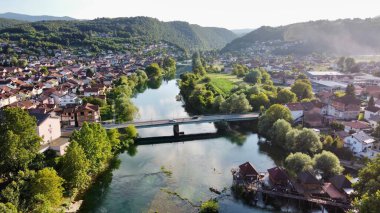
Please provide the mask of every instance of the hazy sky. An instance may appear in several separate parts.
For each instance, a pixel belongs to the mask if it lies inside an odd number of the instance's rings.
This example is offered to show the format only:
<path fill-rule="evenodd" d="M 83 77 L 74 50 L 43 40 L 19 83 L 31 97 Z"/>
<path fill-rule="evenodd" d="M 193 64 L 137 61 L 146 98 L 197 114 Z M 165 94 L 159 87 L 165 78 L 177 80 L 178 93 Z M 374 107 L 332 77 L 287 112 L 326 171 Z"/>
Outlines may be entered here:
<path fill-rule="evenodd" d="M 115 17 L 148 16 L 157 18 L 164 21 L 180 20 L 204 26 L 214 26 L 223 27 L 231 29 L 246 28 L 255 28 L 263 25 L 276 26 L 305 21 L 323 19 L 356 18 L 363 18 L 374 17 L 380 15 L 380 0 L 185 0 L 187 1 L 179 0 L 0 0 L 0 13 L 7 12 L 13 12 L 37 15 L 69 16 L 82 19 L 92 19 L 98 17 Z"/>

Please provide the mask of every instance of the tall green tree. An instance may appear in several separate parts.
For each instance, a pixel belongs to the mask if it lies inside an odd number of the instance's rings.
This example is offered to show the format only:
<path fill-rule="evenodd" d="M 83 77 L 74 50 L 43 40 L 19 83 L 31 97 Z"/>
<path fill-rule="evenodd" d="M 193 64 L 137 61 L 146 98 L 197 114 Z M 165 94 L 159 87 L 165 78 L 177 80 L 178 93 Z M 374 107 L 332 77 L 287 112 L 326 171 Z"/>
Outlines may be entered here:
<path fill-rule="evenodd" d="M 281 89 L 278 93 L 277 98 L 277 102 L 281 104 L 292 103 L 297 101 L 297 97 L 295 93 L 294 93 L 288 89 Z"/>
<path fill-rule="evenodd" d="M 261 109 L 259 108 L 262 106 L 265 108 L 269 107 L 270 101 L 268 97 L 265 93 L 261 93 L 257 95 L 251 95 L 250 99 L 250 103 L 253 108 L 253 110 L 257 111 Z"/>
<path fill-rule="evenodd" d="M 269 135 L 273 125 L 277 120 L 282 119 L 290 123 L 293 121 L 292 116 L 290 110 L 286 107 L 282 105 L 278 104 L 273 104 L 275 105 L 270 106 L 268 110 L 265 111 L 264 115 L 263 115 L 259 118 L 259 122 L 258 126 L 259 128 L 259 132 L 264 135 Z"/>
<path fill-rule="evenodd" d="M 133 120 L 138 114 L 138 109 L 133 103 L 127 95 L 123 94 L 120 94 L 115 100 L 115 106 L 116 122 L 125 122 Z"/>
<path fill-rule="evenodd" d="M 235 95 L 237 94 L 233 94 L 225 100 L 226 101 L 221 104 L 221 108 L 222 112 L 227 113 L 244 113 L 248 112 L 252 110 L 252 108 L 249 103 L 249 102 L 246 97 L 245 94 Z"/>
<path fill-rule="evenodd" d="M 251 70 L 244 78 L 244 81 L 248 83 L 257 84 L 261 84 L 262 79 L 262 75 L 260 71 L 256 69 L 255 70 Z"/>
<path fill-rule="evenodd" d="M 30 190 L 32 197 L 33 197 L 37 195 L 43 195 L 50 204 L 54 207 L 55 207 L 61 204 L 63 197 L 63 192 L 64 188 L 62 186 L 64 180 L 60 177 L 58 175 L 56 171 L 52 168 L 44 168 L 36 173 L 35 177 L 32 179 L 31 184 L 31 192 Z"/>
<path fill-rule="evenodd" d="M 112 148 L 108 138 L 106 130 L 98 123 L 89 123 L 91 124 L 85 122 L 82 127 L 79 131 L 74 131 L 69 141 L 76 141 L 83 149 L 85 153 L 86 157 L 90 163 L 90 173 L 96 174 L 104 169 L 108 161 L 112 155 Z"/>
<path fill-rule="evenodd" d="M 0 212 L 5 213 L 18 213 L 17 208 L 11 203 L 0 203 Z"/>
<path fill-rule="evenodd" d="M 121 149 L 121 145 L 120 136 L 121 136 L 118 130 L 116 129 L 111 129 L 107 131 L 108 138 L 111 144 L 112 150 L 116 151 L 117 150 Z"/>
<path fill-rule="evenodd" d="M 360 198 L 365 194 L 368 193 L 368 195 L 372 195 L 378 191 L 380 190 L 380 178 L 379 180 L 380 174 L 380 155 L 377 155 L 376 158 L 367 163 L 363 168 L 359 171 L 358 178 L 359 179 L 354 186 L 354 188 L 357 193 L 357 197 Z"/>
<path fill-rule="evenodd" d="M 151 78 L 159 78 L 162 74 L 163 73 L 161 67 L 156 63 L 152 63 L 152 64 L 147 67 L 146 67 L 145 71 L 148 77 Z"/>
<path fill-rule="evenodd" d="M 199 53 L 200 52 L 196 52 L 193 54 L 192 61 L 192 69 L 194 74 L 202 76 L 206 74 L 206 71 L 203 64 L 202 63 L 201 57 Z"/>
<path fill-rule="evenodd" d="M 65 180 L 65 184 L 67 189 L 72 193 L 76 188 L 80 192 L 86 188 L 90 184 L 91 178 L 88 173 L 90 168 L 90 163 L 86 156 L 85 152 L 81 146 L 75 141 L 72 141 L 69 146 L 61 162 L 61 171 L 60 173 Z"/>
<path fill-rule="evenodd" d="M 27 169 L 29 164 L 31 163 L 38 153 L 39 146 L 42 139 L 37 135 L 36 128 L 37 127 L 36 118 L 29 115 L 25 110 L 18 108 L 5 108 L 0 113 L 0 173 L 7 176 L 11 173 Z"/>
<path fill-rule="evenodd" d="M 303 128 L 296 137 L 294 147 L 294 151 L 307 152 L 311 153 L 315 153 L 320 150 L 322 149 L 322 144 L 319 138 L 319 137 L 315 131 L 311 129 Z"/>
<path fill-rule="evenodd" d="M 312 170 L 313 162 L 310 156 L 306 154 L 298 152 L 296 153 L 291 153 L 285 160 L 285 167 L 289 173 L 293 176 L 295 176 L 299 173 L 304 171 L 308 171 Z"/>
<path fill-rule="evenodd" d="M 354 202 L 353 203 L 355 208 L 361 213 L 377 213 L 380 208 L 380 189 L 373 194 L 371 194 L 365 193 L 362 197 L 361 195 L 361 199 L 356 198 Z"/>
<path fill-rule="evenodd" d="M 323 172 L 322 176 L 325 178 L 329 178 L 335 175 L 341 174 L 344 169 L 340 164 L 338 157 L 334 154 L 328 151 L 322 151 L 322 153 L 318 154 L 315 155 L 313 159 L 314 164 L 314 168 Z"/>
<path fill-rule="evenodd" d="M 291 124 L 285 120 L 283 119 L 278 119 L 273 125 L 272 131 L 272 135 L 271 137 L 274 144 L 280 145 L 284 146 L 284 145 L 286 142 L 286 134 L 290 131 L 292 130 Z"/>
<path fill-rule="evenodd" d="M 298 80 L 292 85 L 291 90 L 294 94 L 295 93 L 299 101 L 300 100 L 305 99 L 309 99 L 313 97 L 312 89 L 311 85 L 302 80 Z"/>

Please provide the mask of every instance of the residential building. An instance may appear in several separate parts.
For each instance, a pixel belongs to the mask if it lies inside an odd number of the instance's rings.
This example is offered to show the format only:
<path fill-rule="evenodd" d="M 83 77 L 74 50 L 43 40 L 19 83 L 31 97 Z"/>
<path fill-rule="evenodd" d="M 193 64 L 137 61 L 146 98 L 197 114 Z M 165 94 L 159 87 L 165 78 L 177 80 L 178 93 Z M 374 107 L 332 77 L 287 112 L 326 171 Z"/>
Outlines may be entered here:
<path fill-rule="evenodd" d="M 345 138 L 344 139 L 344 146 L 349 148 L 353 153 L 355 156 L 360 157 L 366 157 L 371 158 L 375 157 L 378 153 L 378 147 L 373 147 L 376 146 L 376 141 L 373 137 L 362 131 L 355 133 Z"/>
<path fill-rule="evenodd" d="M 55 116 L 51 114 L 35 113 L 29 113 L 33 116 L 36 117 L 37 121 L 37 130 L 36 128 L 37 133 L 43 140 L 42 145 L 51 143 L 54 140 L 60 137 L 61 135 L 61 128 L 60 121 L 59 117 Z"/>

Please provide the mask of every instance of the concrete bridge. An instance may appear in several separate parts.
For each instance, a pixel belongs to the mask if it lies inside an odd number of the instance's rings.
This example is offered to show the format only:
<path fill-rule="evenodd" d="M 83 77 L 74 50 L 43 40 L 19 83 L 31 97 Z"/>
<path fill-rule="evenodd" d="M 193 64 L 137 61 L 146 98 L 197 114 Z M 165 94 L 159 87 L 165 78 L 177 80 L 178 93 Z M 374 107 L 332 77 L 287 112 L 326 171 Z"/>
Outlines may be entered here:
<path fill-rule="evenodd" d="M 173 131 L 175 136 L 180 135 L 179 129 L 179 125 L 194 124 L 202 123 L 223 122 L 244 121 L 257 120 L 259 117 L 259 113 L 248 113 L 244 114 L 231 114 L 207 115 L 188 117 L 184 118 L 166 119 L 159 120 L 139 121 L 134 121 L 122 123 L 103 123 L 102 126 L 106 129 L 119 129 L 124 128 L 130 125 L 134 125 L 137 129 L 145 128 L 149 128 L 167 126 L 173 126 Z M 79 130 L 81 127 L 71 127 L 62 129 L 62 135 L 69 136 L 75 130 Z"/>
<path fill-rule="evenodd" d="M 139 121 L 135 121 L 123 123 L 115 124 L 103 124 L 104 129 L 119 129 L 124 128 L 130 125 L 134 125 L 137 128 L 147 128 L 156 127 L 169 126 L 173 126 L 174 135 L 179 135 L 179 125 L 194 124 L 202 123 L 223 122 L 244 121 L 255 120 L 259 118 L 259 113 L 248 113 L 246 114 L 227 114 L 214 115 L 202 116 L 196 116 L 184 118 L 166 119 L 161 120 Z"/>

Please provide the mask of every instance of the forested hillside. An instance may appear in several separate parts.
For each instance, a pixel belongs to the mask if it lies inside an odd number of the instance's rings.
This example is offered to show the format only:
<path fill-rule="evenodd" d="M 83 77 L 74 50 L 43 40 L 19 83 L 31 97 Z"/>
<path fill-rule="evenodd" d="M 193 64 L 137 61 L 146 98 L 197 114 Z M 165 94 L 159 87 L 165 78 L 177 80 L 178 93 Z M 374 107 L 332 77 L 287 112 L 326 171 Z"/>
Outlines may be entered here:
<path fill-rule="evenodd" d="M 122 49 L 124 44 L 130 42 L 153 41 L 166 41 L 179 47 L 186 50 L 201 50 L 220 49 L 233 40 L 237 36 L 227 29 L 219 28 L 202 27 L 184 22 L 162 22 L 154 18 L 142 17 L 135 17 L 131 18 L 118 18 L 112 19 L 104 18 L 87 21 L 48 21 L 27 23 L 0 30 L 0 38 L 19 42 L 21 38 L 29 44 L 33 44 L 38 47 L 60 47 L 64 46 L 73 47 L 88 47 L 93 50 L 106 49 Z"/>
<path fill-rule="evenodd" d="M 324 20 L 293 24 L 279 27 L 262 27 L 242 37 L 235 40 L 227 45 L 223 50 L 228 52 L 239 51 L 246 48 L 255 46 L 256 42 L 278 41 L 289 42 L 301 41 L 301 44 L 293 48 L 282 49 L 281 53 L 301 53 L 322 52 L 326 52 L 342 54 L 368 54 L 380 52 L 380 18 L 375 18 L 373 19 L 350 19 L 331 21 L 326 21 Z"/>
<path fill-rule="evenodd" d="M 12 27 L 19 24 L 25 23 L 26 22 L 10 19 L 0 18 L 0 29 L 2 29 Z"/>

